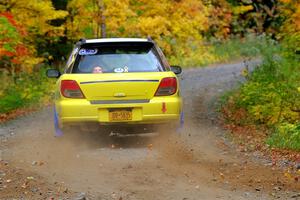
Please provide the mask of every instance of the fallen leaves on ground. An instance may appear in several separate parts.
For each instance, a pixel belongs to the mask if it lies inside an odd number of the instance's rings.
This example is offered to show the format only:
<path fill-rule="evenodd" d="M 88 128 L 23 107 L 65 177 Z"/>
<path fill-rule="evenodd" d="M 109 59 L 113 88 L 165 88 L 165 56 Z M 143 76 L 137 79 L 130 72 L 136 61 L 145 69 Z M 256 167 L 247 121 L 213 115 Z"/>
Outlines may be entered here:
<path fill-rule="evenodd" d="M 14 119 L 18 117 L 23 116 L 29 113 L 36 111 L 36 109 L 32 108 L 21 108 L 16 110 L 15 110 L 8 113 L 4 113 L 0 114 L 0 123 L 3 123 L 10 120 Z"/>
<path fill-rule="evenodd" d="M 48 183 L 41 177 L 37 175 L 22 170 L 12 166 L 7 162 L 2 160 L 0 163 L 0 199 L 48 199 L 55 197 L 55 199 L 66 199 L 71 197 L 75 194 L 70 191 L 62 184 L 56 185 L 52 185 Z"/>
<path fill-rule="evenodd" d="M 297 169 L 296 165 L 300 163 L 300 152 L 290 150 L 274 148 L 270 148 L 265 142 L 268 136 L 268 130 L 265 126 L 248 125 L 244 121 L 244 124 L 240 124 L 241 119 L 248 119 L 246 111 L 242 109 L 236 110 L 232 109 L 230 102 L 227 106 L 222 107 L 222 114 L 221 122 L 225 129 L 230 130 L 230 135 L 231 139 L 237 146 L 237 151 L 248 154 L 253 153 L 254 157 L 257 157 L 265 159 L 270 160 L 272 166 L 285 167 L 283 168 L 293 167 L 293 173 L 295 173 Z"/>

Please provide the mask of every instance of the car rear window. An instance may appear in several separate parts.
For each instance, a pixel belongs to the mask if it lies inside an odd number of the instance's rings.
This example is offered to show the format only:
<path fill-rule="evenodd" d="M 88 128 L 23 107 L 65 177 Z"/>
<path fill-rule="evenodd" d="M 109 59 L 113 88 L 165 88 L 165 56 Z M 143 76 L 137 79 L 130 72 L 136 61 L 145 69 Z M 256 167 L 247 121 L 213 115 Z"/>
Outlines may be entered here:
<path fill-rule="evenodd" d="M 124 43 L 115 43 L 93 44 L 87 44 L 82 46 L 79 50 L 73 68 L 72 73 L 111 73 L 134 72 L 153 72 L 164 71 L 163 65 L 154 48 L 154 44 L 149 42 L 138 42 L 134 43 L 132 42 L 128 43 L 122 42 Z"/>

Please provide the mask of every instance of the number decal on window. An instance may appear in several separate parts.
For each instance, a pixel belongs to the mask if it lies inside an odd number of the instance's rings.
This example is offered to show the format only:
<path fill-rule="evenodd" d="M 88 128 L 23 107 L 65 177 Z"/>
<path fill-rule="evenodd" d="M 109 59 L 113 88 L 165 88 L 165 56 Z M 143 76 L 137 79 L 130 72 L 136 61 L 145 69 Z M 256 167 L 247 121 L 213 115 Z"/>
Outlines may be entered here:
<path fill-rule="evenodd" d="M 94 55 L 99 51 L 96 49 L 80 49 L 79 54 L 80 55 Z"/>

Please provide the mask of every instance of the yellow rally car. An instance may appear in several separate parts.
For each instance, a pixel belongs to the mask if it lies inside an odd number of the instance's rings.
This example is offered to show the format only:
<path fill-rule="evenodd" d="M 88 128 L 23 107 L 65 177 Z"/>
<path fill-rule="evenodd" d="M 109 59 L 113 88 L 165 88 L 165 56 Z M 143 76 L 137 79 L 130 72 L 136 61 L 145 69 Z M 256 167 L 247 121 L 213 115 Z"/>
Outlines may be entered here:
<path fill-rule="evenodd" d="M 172 124 L 179 124 L 182 117 L 182 100 L 180 96 L 179 89 L 178 79 L 176 75 L 181 73 L 181 68 L 177 66 L 170 67 L 162 52 L 152 39 L 132 38 L 107 38 L 103 39 L 82 39 L 77 42 L 70 56 L 62 75 L 58 70 L 53 69 L 47 70 L 47 77 L 58 78 L 55 96 L 55 118 L 60 128 L 70 125 L 89 124 L 95 123 L 99 127 L 121 129 L 133 127 L 141 130 L 146 130 L 159 125 Z"/>

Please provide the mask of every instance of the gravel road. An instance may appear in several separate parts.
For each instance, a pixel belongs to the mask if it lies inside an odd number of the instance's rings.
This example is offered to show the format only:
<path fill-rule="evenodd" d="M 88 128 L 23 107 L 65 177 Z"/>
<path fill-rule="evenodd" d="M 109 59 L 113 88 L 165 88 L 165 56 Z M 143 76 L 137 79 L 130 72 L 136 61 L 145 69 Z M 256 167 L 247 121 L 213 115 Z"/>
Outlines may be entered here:
<path fill-rule="evenodd" d="M 181 76 L 181 86 L 184 99 L 185 121 L 184 129 L 181 134 L 161 135 L 154 134 L 142 135 L 103 137 L 99 134 L 83 133 L 76 133 L 68 137 L 54 137 L 52 108 L 46 108 L 40 111 L 12 121 L 0 126 L 1 142 L 1 157 L 11 166 L 30 174 L 41 177 L 43 183 L 50 186 L 63 185 L 65 195 L 53 198 L 79 199 L 80 193 L 84 193 L 89 199 L 144 200 L 189 200 L 212 199 L 235 199 L 239 200 L 250 199 L 300 199 L 296 193 L 300 191 L 300 185 L 286 178 L 281 170 L 272 168 L 264 163 L 255 161 L 248 155 L 236 151 L 234 147 L 226 138 L 225 131 L 217 125 L 217 115 L 215 111 L 219 96 L 236 85 L 244 79 L 239 75 L 244 67 L 244 63 L 211 66 L 204 68 L 196 68 L 186 69 Z M 21 190 L 10 191 L 9 195 L 0 185 L 0 199 L 21 198 L 23 194 Z M 54 193 L 47 195 L 41 195 L 40 199 L 47 199 Z M 27 198 L 38 199 L 33 194 Z"/>

